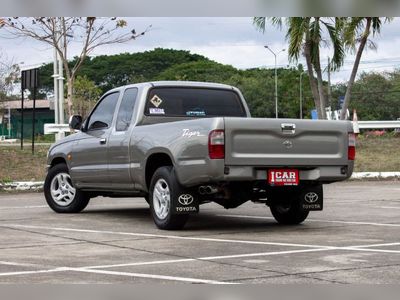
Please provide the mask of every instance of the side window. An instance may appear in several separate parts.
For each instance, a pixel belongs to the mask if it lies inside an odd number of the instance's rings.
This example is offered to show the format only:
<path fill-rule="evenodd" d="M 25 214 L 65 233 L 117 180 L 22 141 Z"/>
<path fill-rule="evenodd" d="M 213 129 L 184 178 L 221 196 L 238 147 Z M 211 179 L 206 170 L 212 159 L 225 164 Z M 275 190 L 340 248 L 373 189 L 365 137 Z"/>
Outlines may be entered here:
<path fill-rule="evenodd" d="M 116 127 L 116 131 L 126 131 L 131 123 L 134 108 L 138 91 L 136 88 L 130 88 L 125 91 L 119 109 L 117 117 Z"/>
<path fill-rule="evenodd" d="M 107 95 L 101 101 L 96 107 L 90 117 L 88 125 L 88 130 L 98 129 L 102 129 L 110 127 L 112 122 L 115 109 L 119 96 L 119 92 L 118 92 Z"/>

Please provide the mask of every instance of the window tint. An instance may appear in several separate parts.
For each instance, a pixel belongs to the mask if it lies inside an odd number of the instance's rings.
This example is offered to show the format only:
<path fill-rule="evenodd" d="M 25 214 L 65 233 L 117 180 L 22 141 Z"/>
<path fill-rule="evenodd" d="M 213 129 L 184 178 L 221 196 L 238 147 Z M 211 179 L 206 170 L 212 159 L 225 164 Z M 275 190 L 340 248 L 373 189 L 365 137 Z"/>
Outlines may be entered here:
<path fill-rule="evenodd" d="M 127 130 L 131 122 L 137 94 L 138 90 L 135 88 L 130 88 L 132 89 L 127 89 L 124 93 L 118 113 L 116 125 L 116 130 L 119 131 L 123 131 Z"/>
<path fill-rule="evenodd" d="M 185 116 L 200 117 L 223 116 L 227 116 L 242 117 L 246 115 L 240 99 L 237 93 L 231 90 L 200 88 L 181 88 L 159 87 L 151 90 L 147 101 L 145 114 L 152 116 Z"/>
<path fill-rule="evenodd" d="M 87 129 L 97 129 L 106 128 L 110 127 L 112 122 L 113 116 L 119 95 L 118 91 L 117 93 L 113 93 L 108 95 L 104 97 L 101 101 L 96 107 L 90 117 Z"/>

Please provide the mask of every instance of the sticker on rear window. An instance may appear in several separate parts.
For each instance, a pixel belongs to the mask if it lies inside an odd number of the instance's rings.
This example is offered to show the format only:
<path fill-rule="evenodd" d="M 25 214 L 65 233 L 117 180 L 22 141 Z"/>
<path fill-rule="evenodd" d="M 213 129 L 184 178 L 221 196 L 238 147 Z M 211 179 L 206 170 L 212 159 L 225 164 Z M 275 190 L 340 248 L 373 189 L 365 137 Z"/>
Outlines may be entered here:
<path fill-rule="evenodd" d="M 201 111 L 195 110 L 191 111 L 187 111 L 186 114 L 188 116 L 206 116 L 206 114 L 204 110 Z"/>
<path fill-rule="evenodd" d="M 163 102 L 161 98 L 156 95 L 154 95 L 150 100 L 150 101 L 154 106 L 158 108 L 161 104 Z"/>
<path fill-rule="evenodd" d="M 160 108 L 149 108 L 149 113 L 151 114 L 164 115 L 165 113 L 164 109 Z"/>

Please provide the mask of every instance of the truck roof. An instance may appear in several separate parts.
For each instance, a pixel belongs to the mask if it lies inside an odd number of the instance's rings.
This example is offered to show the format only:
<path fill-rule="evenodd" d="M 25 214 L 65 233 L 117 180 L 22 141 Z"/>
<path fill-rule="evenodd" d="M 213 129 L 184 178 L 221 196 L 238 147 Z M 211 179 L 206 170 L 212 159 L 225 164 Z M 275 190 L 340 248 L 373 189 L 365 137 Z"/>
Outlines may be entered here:
<path fill-rule="evenodd" d="M 224 84 L 207 82 L 185 81 L 152 81 L 150 82 L 136 83 L 115 88 L 109 91 L 109 92 L 118 90 L 130 87 L 136 87 L 138 88 L 146 86 L 155 86 L 153 87 L 160 86 L 160 87 L 167 86 L 190 87 L 216 88 L 225 89 L 234 89 L 234 87 L 229 85 Z"/>

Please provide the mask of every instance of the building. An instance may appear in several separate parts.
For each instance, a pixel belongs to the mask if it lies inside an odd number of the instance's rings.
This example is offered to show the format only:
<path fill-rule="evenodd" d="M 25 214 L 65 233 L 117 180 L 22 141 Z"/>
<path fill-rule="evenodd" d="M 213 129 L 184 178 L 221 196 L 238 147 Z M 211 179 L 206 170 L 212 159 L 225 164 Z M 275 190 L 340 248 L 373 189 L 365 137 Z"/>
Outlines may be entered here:
<path fill-rule="evenodd" d="M 9 101 L 0 102 L 0 136 L 4 136 L 7 138 L 21 138 L 21 100 L 13 100 Z M 35 119 L 35 131 L 36 135 L 44 135 L 44 123 L 54 123 L 54 110 L 52 106 L 52 102 L 49 100 L 36 100 Z M 32 134 L 32 122 L 33 104 L 33 100 L 24 100 L 24 138 L 30 138 Z M 9 112 L 11 115 L 11 120 L 9 121 Z M 9 129 L 9 125 L 10 123 L 10 131 Z"/>

